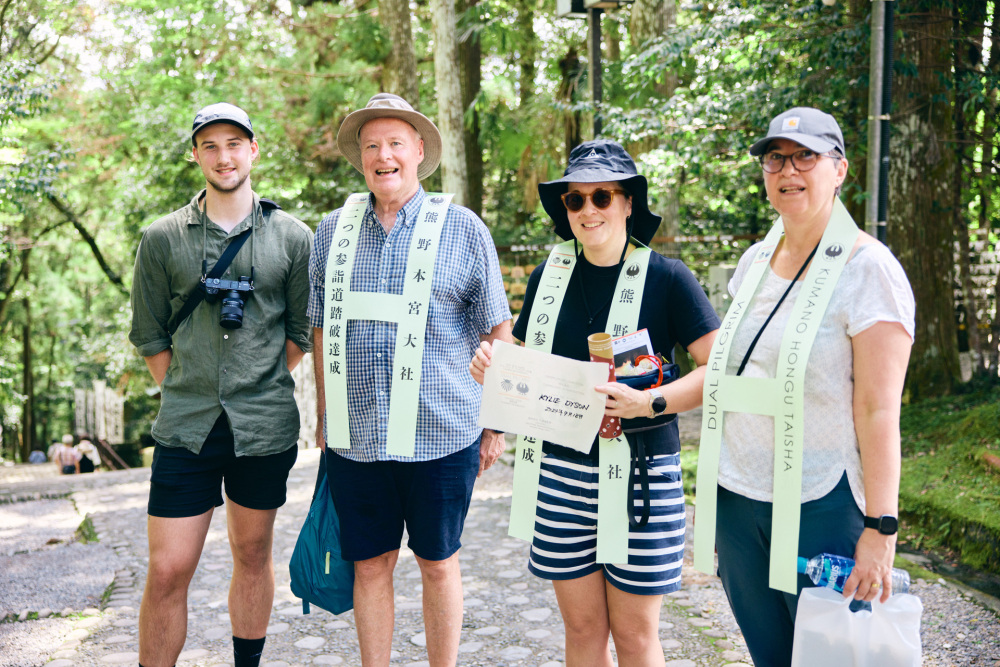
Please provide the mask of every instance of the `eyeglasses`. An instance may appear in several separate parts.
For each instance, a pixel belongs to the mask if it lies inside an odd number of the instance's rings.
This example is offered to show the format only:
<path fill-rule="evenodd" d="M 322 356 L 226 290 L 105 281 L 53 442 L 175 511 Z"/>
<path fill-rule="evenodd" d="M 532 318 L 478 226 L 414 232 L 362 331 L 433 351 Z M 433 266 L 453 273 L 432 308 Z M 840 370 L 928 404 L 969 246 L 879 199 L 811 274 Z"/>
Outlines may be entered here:
<path fill-rule="evenodd" d="M 811 170 L 818 164 L 820 156 L 838 160 L 841 156 L 834 154 L 817 153 L 808 149 L 803 149 L 787 155 L 777 152 L 768 152 L 760 157 L 760 162 L 764 171 L 771 174 L 781 172 L 787 159 L 791 160 L 793 168 L 800 172 L 806 172 Z"/>
<path fill-rule="evenodd" d="M 612 190 L 603 188 L 598 188 L 589 194 L 585 194 L 578 191 L 573 191 L 562 194 L 561 197 L 566 209 L 572 212 L 578 212 L 583 209 L 588 198 L 598 210 L 602 210 L 607 209 L 613 202 L 615 193 L 629 195 L 627 191 L 620 189 L 616 189 Z"/>

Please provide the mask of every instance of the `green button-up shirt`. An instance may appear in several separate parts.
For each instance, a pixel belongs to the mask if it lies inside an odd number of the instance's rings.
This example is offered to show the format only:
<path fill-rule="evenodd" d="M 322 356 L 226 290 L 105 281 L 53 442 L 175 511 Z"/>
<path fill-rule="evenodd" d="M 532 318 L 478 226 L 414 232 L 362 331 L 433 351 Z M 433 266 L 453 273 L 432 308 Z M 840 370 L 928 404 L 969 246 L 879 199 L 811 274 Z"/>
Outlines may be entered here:
<path fill-rule="evenodd" d="M 210 270 L 232 240 L 256 221 L 253 213 L 228 233 L 210 220 L 203 226 L 198 204 L 204 191 L 184 207 L 153 223 L 144 233 L 136 257 L 131 295 L 132 327 L 128 338 L 146 358 L 170 348 L 173 356 L 161 388 L 162 403 L 152 429 L 154 439 L 165 446 L 183 447 L 197 454 L 216 420 L 225 410 L 234 436 L 236 455 L 267 455 L 283 451 L 297 443 L 300 418 L 293 395 L 294 383 L 286 364 L 285 341 L 290 340 L 306 352 L 311 350 L 311 329 L 306 314 L 309 291 L 308 264 L 313 233 L 303 223 L 279 210 L 265 210 L 223 277 L 232 281 L 249 274 L 254 266 L 254 290 L 245 302 L 242 328 L 231 330 L 219 326 L 220 300 L 200 303 L 172 336 L 167 332 L 187 298 L 197 290 L 201 280 L 203 252 Z"/>

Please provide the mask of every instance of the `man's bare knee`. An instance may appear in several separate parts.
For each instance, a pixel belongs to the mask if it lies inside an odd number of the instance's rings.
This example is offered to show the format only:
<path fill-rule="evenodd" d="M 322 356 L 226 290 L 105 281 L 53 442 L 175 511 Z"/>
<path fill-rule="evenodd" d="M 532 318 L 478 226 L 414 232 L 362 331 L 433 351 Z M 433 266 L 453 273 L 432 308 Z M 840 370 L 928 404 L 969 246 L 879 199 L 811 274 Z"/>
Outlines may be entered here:
<path fill-rule="evenodd" d="M 250 572 L 261 572 L 266 570 L 272 565 L 272 545 L 271 540 L 267 540 L 232 542 L 232 550 L 235 565 Z"/>
<path fill-rule="evenodd" d="M 374 581 L 387 578 L 391 579 L 398 555 L 398 551 L 392 551 L 372 558 L 359 561 L 355 561 L 355 574 L 357 578 L 363 581 Z"/>
<path fill-rule="evenodd" d="M 193 565 L 186 561 L 175 559 L 174 560 L 161 558 L 150 561 L 147 579 L 147 590 L 156 596 L 164 598 L 186 592 L 197 566 L 197 560 Z"/>
<path fill-rule="evenodd" d="M 439 583 L 447 581 L 455 577 L 460 577 L 460 568 L 457 553 L 446 559 L 434 561 L 415 557 L 421 572 L 424 579 L 434 583 Z"/>

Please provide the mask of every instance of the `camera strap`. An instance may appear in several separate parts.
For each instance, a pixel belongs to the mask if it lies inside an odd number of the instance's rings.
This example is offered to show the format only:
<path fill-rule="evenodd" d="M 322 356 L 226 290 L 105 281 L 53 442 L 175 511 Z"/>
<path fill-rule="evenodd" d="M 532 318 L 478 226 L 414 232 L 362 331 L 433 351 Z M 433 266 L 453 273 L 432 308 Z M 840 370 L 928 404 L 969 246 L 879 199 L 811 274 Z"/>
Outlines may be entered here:
<path fill-rule="evenodd" d="M 227 269 L 241 248 L 251 235 L 253 228 L 252 224 L 251 227 L 245 230 L 232 240 L 210 272 L 205 277 L 206 279 L 215 278 L 220 278 Z M 183 307 L 178 313 L 173 326 L 169 328 L 168 332 L 172 337 L 182 323 L 187 319 L 198 305 L 204 300 L 205 294 L 199 284 L 189 295 Z"/>

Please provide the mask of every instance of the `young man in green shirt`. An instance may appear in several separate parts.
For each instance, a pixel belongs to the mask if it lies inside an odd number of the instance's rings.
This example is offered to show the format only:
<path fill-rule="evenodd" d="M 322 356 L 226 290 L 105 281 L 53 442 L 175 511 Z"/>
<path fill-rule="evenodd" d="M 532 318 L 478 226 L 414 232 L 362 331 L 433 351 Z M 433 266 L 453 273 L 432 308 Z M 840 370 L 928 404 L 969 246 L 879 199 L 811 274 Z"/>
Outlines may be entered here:
<path fill-rule="evenodd" d="M 184 207 L 153 223 L 145 232 L 136 257 L 131 298 L 133 316 L 130 337 L 161 389 L 162 403 L 151 432 L 156 441 L 148 509 L 149 569 L 140 612 L 139 659 L 141 667 L 173 666 L 187 638 L 187 590 L 198 563 L 214 509 L 224 503 L 220 487 L 225 484 L 228 531 L 234 561 L 228 609 L 232 624 L 236 667 L 257 667 L 273 602 L 274 578 L 271 550 L 276 509 L 284 504 L 288 472 L 296 459 L 299 419 L 290 372 L 312 345 L 306 310 L 309 290 L 308 265 L 312 235 L 307 227 L 252 191 L 249 175 L 259 150 L 250 119 L 242 109 L 225 103 L 207 106 L 196 114 L 192 131 L 193 157 L 205 176 L 207 186 Z M 228 247 L 242 243 L 225 272 L 215 269 Z"/>

